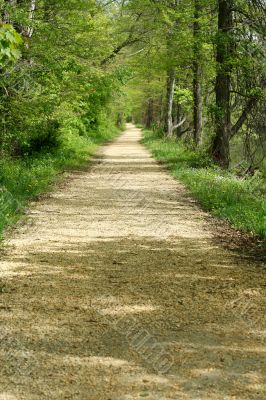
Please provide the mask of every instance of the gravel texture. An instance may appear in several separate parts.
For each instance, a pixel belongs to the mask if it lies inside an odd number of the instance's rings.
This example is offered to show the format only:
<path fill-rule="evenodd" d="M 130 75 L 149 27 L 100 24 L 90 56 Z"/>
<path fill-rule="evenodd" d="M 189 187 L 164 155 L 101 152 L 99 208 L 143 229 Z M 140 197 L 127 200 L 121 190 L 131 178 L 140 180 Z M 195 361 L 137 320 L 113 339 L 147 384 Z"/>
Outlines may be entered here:
<path fill-rule="evenodd" d="M 127 130 L 114 142 L 102 147 L 87 170 L 74 170 L 52 194 L 32 204 L 26 223 L 16 228 L 5 243 L 0 262 L 0 400 L 66 399 L 103 400 L 132 400 L 143 398 L 153 400 L 183 399 L 204 400 L 262 399 L 266 397 L 265 366 L 265 269 L 261 262 L 227 249 L 213 240 L 213 229 L 208 217 L 189 196 L 183 186 L 172 178 L 164 168 L 156 163 L 140 142 L 141 132 L 132 125 L 128 125 Z"/>

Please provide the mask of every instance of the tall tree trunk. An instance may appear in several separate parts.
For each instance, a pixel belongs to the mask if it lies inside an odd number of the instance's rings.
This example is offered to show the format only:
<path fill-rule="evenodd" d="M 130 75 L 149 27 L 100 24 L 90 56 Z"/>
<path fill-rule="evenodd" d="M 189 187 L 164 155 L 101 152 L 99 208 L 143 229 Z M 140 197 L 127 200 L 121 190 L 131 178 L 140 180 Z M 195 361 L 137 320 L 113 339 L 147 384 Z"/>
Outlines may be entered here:
<path fill-rule="evenodd" d="M 200 0 L 194 0 L 194 23 L 193 27 L 194 43 L 193 71 L 193 104 L 194 108 L 193 112 L 194 130 L 193 128 L 194 140 L 195 144 L 197 145 L 201 144 L 202 136 L 202 102 L 201 83 L 202 75 L 200 55 L 200 46 L 201 48 L 200 39 L 200 26 L 199 19 L 201 12 L 201 7 Z"/>
<path fill-rule="evenodd" d="M 31 0 L 30 4 L 29 13 L 29 18 L 30 24 L 31 24 L 34 18 L 34 14 L 36 9 L 36 0 Z M 27 35 L 30 39 L 31 38 L 33 34 L 33 30 L 34 31 L 32 26 L 29 26 L 27 29 Z"/>
<path fill-rule="evenodd" d="M 157 124 L 159 128 L 163 131 L 164 125 L 164 116 L 165 108 L 164 99 L 164 95 L 162 94 L 159 99 L 159 106 L 157 120 Z"/>
<path fill-rule="evenodd" d="M 215 93 L 216 91 L 216 133 L 213 141 L 212 152 L 213 159 L 223 168 L 228 168 L 230 161 L 230 150 L 229 143 L 231 135 L 231 122 L 230 99 L 230 91 L 231 75 L 232 69 L 230 59 L 232 55 L 232 41 L 231 37 L 233 25 L 233 0 L 218 0 L 219 11 L 218 12 L 218 26 L 217 49 L 217 71 Z"/>
<path fill-rule="evenodd" d="M 146 114 L 145 122 L 146 128 L 150 129 L 152 127 L 154 116 L 154 101 L 151 97 L 148 101 L 147 109 Z"/>
<path fill-rule="evenodd" d="M 169 63 L 167 70 L 167 83 L 166 98 L 165 121 L 165 132 L 168 138 L 173 136 L 173 115 L 174 93 L 176 81 L 176 71 L 174 57 L 175 59 L 174 35 L 174 31 L 176 28 L 179 20 L 175 20 L 172 27 L 168 31 L 166 39 L 167 49 L 167 58 Z M 171 6 L 174 10 L 176 5 L 176 0 L 174 0 Z"/>
<path fill-rule="evenodd" d="M 174 126 L 178 126 L 179 123 L 182 119 L 182 108 L 180 104 L 179 103 L 175 103 L 177 104 L 174 104 L 175 110 Z M 181 137 L 182 127 L 182 125 L 180 125 L 180 126 L 176 128 L 175 136 L 177 137 Z"/>
<path fill-rule="evenodd" d="M 170 68 L 168 73 L 167 82 L 167 100 L 166 105 L 167 103 L 166 122 L 166 130 L 168 138 L 173 136 L 173 108 L 174 98 L 175 80 L 176 82 L 175 70 L 174 68 Z"/>

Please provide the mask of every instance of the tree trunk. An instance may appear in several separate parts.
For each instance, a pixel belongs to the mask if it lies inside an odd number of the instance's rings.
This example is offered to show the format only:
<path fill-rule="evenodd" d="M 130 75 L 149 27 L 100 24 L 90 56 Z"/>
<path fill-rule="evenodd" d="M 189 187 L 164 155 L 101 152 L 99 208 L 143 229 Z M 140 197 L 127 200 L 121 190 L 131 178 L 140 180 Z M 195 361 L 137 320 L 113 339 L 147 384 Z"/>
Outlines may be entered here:
<path fill-rule="evenodd" d="M 31 24 L 34 18 L 34 14 L 36 9 L 36 0 L 31 0 L 30 4 L 29 13 L 29 20 Z M 27 29 L 27 35 L 30 39 L 32 37 L 33 33 L 33 27 L 31 26 L 30 25 Z"/>
<path fill-rule="evenodd" d="M 167 59 L 168 63 L 167 74 L 167 94 L 166 99 L 165 122 L 165 132 L 168 137 L 172 137 L 174 129 L 173 128 L 174 125 L 173 120 L 174 93 L 176 81 L 176 62 L 175 58 L 176 56 L 176 52 L 174 34 L 178 26 L 179 20 L 177 17 L 173 22 L 173 24 L 168 31 L 166 39 L 167 51 Z M 173 11 L 176 10 L 179 0 L 172 0 L 169 5 L 169 6 Z"/>
<path fill-rule="evenodd" d="M 215 117 L 216 121 L 216 133 L 213 141 L 212 152 L 213 159 L 223 168 L 228 168 L 230 160 L 230 152 L 229 143 L 231 135 L 231 122 L 230 99 L 230 91 L 231 75 L 232 69 L 230 59 L 232 55 L 232 47 L 231 34 L 233 26 L 233 15 L 232 6 L 233 0 L 218 0 L 219 9 L 218 16 L 217 56 L 217 71 L 215 93 L 216 91 L 216 113 Z"/>
<path fill-rule="evenodd" d="M 164 113 L 165 109 L 164 104 L 164 97 L 162 94 L 159 99 L 159 104 L 157 124 L 159 128 L 163 131 L 164 125 Z"/>
<path fill-rule="evenodd" d="M 148 104 L 146 113 L 145 124 L 147 129 L 150 129 L 152 127 L 154 116 L 154 103 L 153 99 L 150 98 L 148 101 Z"/>
<path fill-rule="evenodd" d="M 176 126 L 181 119 L 182 117 L 181 109 L 181 106 L 178 102 L 177 104 L 174 104 L 175 110 L 174 126 L 175 124 Z M 175 132 L 176 137 L 179 137 L 181 132 L 181 126 L 177 128 L 176 129 L 176 134 Z"/>
<path fill-rule="evenodd" d="M 166 123 L 166 130 L 168 138 L 173 136 L 173 111 L 174 95 L 175 83 L 176 79 L 175 75 L 175 71 L 173 68 L 169 70 L 167 81 L 167 102 Z"/>
<path fill-rule="evenodd" d="M 194 10 L 194 24 L 193 28 L 194 42 L 194 48 L 193 71 L 193 104 L 194 108 L 193 113 L 194 128 L 193 131 L 194 137 L 194 141 L 197 146 L 201 144 L 202 138 L 202 101 L 201 84 L 202 74 L 200 56 L 200 46 L 201 48 L 200 39 L 200 25 L 199 20 L 201 9 L 200 0 L 194 0 L 195 9 Z"/>

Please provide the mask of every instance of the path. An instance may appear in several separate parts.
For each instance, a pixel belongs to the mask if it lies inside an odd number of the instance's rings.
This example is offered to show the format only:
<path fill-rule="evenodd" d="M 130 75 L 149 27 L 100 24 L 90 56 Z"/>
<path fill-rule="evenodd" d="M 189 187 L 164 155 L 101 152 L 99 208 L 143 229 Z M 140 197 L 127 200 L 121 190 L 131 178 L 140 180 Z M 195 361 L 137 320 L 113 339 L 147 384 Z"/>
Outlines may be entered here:
<path fill-rule="evenodd" d="M 263 290 L 265 286 L 263 266 L 215 245 L 206 216 L 189 197 L 183 187 L 152 159 L 147 150 L 139 143 L 141 132 L 129 124 L 127 131 L 113 143 L 102 148 L 91 167 L 86 171 L 74 171 L 62 186 L 50 196 L 32 205 L 28 224 L 18 228 L 7 243 L 0 265 L 0 322 L 0 400 L 66 399 L 99 400 L 132 400 L 144 398 L 154 400 L 183 399 L 204 400 L 263 399 L 266 394 L 265 383 L 265 321 L 263 317 Z"/>

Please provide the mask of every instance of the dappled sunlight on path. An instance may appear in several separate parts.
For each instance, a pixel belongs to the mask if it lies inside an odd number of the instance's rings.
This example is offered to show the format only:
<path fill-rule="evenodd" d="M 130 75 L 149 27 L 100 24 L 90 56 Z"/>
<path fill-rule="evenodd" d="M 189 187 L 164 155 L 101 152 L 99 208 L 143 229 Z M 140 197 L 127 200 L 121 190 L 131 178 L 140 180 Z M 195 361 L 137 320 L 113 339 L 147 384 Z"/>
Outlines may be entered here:
<path fill-rule="evenodd" d="M 1 284 L 0 305 L 1 322 L 0 371 L 0 399 L 21 400 L 41 399 L 132 400 L 144 398 L 153 400 L 184 399 L 202 400 L 261 399 L 266 395 L 265 380 L 265 284 L 262 265 L 225 249 L 215 243 L 205 214 L 189 196 L 186 190 L 152 159 L 149 152 L 139 143 L 141 132 L 130 124 L 127 131 L 113 143 L 103 147 L 87 171 L 73 171 L 63 186 L 46 198 L 32 205 L 28 222 L 17 229 L 8 241 L 0 263 Z"/>

